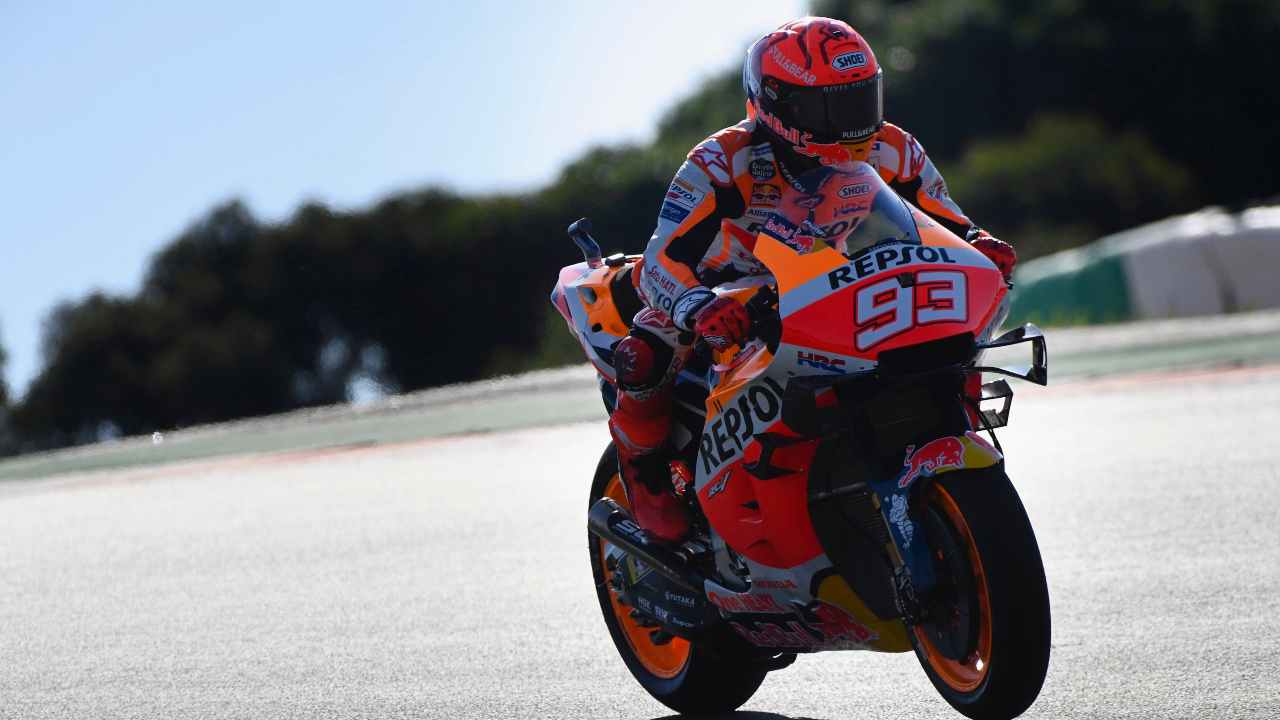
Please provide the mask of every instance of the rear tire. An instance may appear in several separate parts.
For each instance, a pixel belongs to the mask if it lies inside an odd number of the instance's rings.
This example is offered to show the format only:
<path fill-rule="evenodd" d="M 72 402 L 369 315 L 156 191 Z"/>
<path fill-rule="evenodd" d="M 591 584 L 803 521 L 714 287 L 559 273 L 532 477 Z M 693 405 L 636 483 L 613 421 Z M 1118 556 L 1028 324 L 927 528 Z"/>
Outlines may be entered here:
<path fill-rule="evenodd" d="M 604 564 L 604 541 L 588 533 L 588 544 L 596 592 L 604 620 L 614 644 L 628 669 L 645 690 L 660 702 L 678 713 L 706 715 L 731 712 L 747 701 L 762 683 L 767 671 L 749 660 L 758 654 L 727 628 L 704 639 L 692 642 L 677 638 L 662 646 L 655 645 L 649 640 L 647 632 L 628 617 L 629 609 L 618 603 L 607 582 L 607 571 Z M 610 496 L 626 509 L 629 505 L 621 489 L 614 447 L 609 445 L 599 463 L 591 488 L 588 507 L 602 497 Z"/>
<path fill-rule="evenodd" d="M 918 659 L 935 688 L 957 711 L 976 720 L 1003 720 L 1021 715 L 1038 696 L 1048 668 L 1051 635 L 1050 606 L 1043 565 L 1032 528 L 1017 493 L 999 465 L 989 469 L 948 473 L 939 477 L 921 494 L 924 530 L 932 548 L 939 579 L 939 591 L 934 594 L 934 621 L 912 627 L 912 640 Z"/>

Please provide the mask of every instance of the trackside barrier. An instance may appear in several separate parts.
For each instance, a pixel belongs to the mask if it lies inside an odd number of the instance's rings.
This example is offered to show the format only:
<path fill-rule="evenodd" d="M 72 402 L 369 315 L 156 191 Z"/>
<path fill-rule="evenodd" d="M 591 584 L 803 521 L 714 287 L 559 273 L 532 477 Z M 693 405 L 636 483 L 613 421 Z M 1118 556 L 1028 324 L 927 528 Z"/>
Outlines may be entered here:
<path fill-rule="evenodd" d="M 1050 325 L 1085 324 L 1230 313 L 1280 307 L 1280 284 L 1275 276 L 1280 267 L 1280 207 L 1265 207 L 1230 215 L 1216 207 L 1154 223 L 1106 237 L 1089 245 L 1026 262 L 1017 272 L 1009 322 L 1033 321 Z"/>

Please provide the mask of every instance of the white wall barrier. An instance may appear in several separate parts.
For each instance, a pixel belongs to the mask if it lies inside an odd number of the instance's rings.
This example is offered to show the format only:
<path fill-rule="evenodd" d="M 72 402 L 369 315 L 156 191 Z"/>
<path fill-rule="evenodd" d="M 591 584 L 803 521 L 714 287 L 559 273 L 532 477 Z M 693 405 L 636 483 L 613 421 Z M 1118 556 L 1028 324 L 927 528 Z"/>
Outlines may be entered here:
<path fill-rule="evenodd" d="M 1021 286 L 1015 290 L 1015 313 L 1021 316 L 1088 321 L 1123 319 L 1171 318 L 1239 312 L 1280 307 L 1280 206 L 1254 208 L 1234 216 L 1216 207 L 1164 220 L 1105 237 L 1090 245 L 1028 262 L 1015 279 Z M 1119 261 L 1123 272 L 1104 272 L 1105 265 Z"/>

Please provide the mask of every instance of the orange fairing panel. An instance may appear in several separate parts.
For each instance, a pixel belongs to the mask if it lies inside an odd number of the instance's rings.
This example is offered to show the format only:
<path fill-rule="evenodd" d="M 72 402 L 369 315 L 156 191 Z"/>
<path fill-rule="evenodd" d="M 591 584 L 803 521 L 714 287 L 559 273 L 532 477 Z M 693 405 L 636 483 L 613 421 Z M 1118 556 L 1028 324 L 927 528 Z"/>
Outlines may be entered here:
<path fill-rule="evenodd" d="M 772 272 L 777 281 L 779 295 L 826 274 L 846 264 L 847 260 L 839 253 L 828 246 L 807 254 L 801 254 L 785 244 L 762 232 L 756 239 L 755 254 Z"/>
<path fill-rule="evenodd" d="M 773 449 L 763 458 L 759 435 L 798 437 L 780 420 L 785 381 L 764 375 L 774 356 L 761 346 L 747 349 L 738 363 L 723 373 L 707 400 L 707 416 L 700 444 L 697 471 L 700 503 L 712 524 L 731 547 L 744 556 L 769 567 L 784 568 L 803 564 L 821 555 L 821 547 L 808 516 L 807 475 L 818 440 L 808 440 Z M 766 481 L 757 474 L 762 472 L 770 477 Z M 761 464 L 773 469 L 761 472 Z"/>
<path fill-rule="evenodd" d="M 612 364 L 600 350 L 609 351 L 618 340 L 628 333 L 628 324 L 620 315 L 612 298 L 611 281 L 624 266 L 590 268 L 583 262 L 562 269 L 558 283 L 551 296 L 552 302 L 563 316 L 568 313 L 566 318 L 588 357 L 599 372 L 611 381 L 614 376 Z M 639 257 L 628 257 L 628 264 L 634 264 Z"/>

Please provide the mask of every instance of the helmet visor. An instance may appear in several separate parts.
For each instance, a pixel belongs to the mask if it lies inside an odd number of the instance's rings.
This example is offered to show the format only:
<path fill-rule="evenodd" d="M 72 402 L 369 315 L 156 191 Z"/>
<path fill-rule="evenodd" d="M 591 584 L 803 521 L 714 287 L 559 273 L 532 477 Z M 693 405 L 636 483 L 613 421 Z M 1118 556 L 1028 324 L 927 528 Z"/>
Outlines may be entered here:
<path fill-rule="evenodd" d="M 855 82 L 832 86 L 812 87 L 784 85 L 778 95 L 775 113 L 784 124 L 812 134 L 814 141 L 822 143 L 864 141 L 883 126 L 883 95 L 882 72 L 877 72 L 874 76 Z"/>

